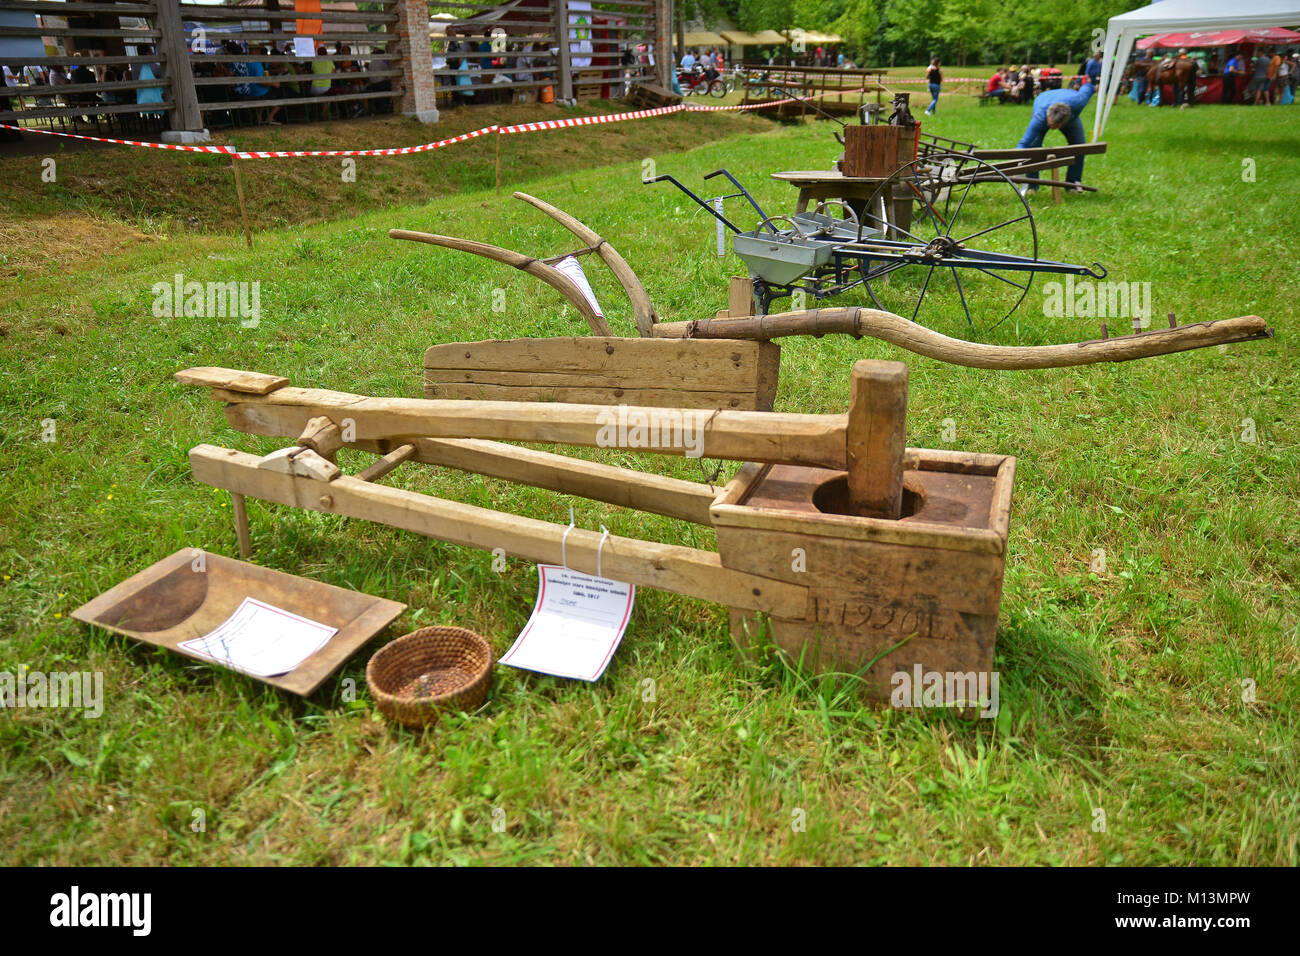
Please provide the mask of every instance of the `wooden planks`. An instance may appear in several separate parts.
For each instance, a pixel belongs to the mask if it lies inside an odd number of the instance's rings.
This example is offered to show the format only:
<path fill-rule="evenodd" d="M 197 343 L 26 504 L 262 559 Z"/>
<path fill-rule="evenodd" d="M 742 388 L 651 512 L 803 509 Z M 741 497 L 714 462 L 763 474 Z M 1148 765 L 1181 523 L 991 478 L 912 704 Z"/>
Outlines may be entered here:
<path fill-rule="evenodd" d="M 589 337 L 537 338 L 447 344 L 430 347 L 424 355 L 425 398 L 435 399 L 511 401 L 547 401 L 580 404 L 622 404 L 655 407 L 771 411 L 778 383 L 780 354 L 774 343 L 677 339 Z"/>
<path fill-rule="evenodd" d="M 177 381 L 187 384 L 220 388 L 230 391 L 259 395 L 264 395 L 289 384 L 289 378 L 256 372 L 216 367 L 196 367 L 176 372 L 174 376 Z"/>
<path fill-rule="evenodd" d="M 901 146 L 903 127 L 884 125 L 860 125 L 850 124 L 844 128 L 845 150 L 842 171 L 846 177 L 888 177 L 904 162 L 910 160 L 912 147 L 910 135 Z M 906 148 L 905 158 L 899 151 Z"/>

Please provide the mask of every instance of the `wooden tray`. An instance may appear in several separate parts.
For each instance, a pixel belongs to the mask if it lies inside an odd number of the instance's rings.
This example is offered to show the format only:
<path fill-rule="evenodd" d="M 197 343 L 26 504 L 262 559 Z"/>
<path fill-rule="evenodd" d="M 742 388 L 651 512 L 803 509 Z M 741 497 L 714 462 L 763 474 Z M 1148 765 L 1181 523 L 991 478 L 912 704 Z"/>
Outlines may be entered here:
<path fill-rule="evenodd" d="M 74 619 L 217 666 L 214 662 L 177 647 L 181 643 L 204 635 L 227 619 L 248 596 L 338 629 L 329 642 L 289 673 L 266 678 L 246 676 L 299 695 L 310 695 L 340 666 L 405 610 L 407 605 L 250 564 L 204 551 L 204 571 L 193 570 L 197 550 L 184 548 L 98 596 L 72 613 Z"/>

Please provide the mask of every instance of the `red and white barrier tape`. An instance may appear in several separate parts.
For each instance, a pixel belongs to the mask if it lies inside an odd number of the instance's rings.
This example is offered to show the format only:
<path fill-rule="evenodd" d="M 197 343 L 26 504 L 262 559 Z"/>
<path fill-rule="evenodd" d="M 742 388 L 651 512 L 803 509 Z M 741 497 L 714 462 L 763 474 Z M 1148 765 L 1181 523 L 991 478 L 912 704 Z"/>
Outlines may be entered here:
<path fill-rule="evenodd" d="M 230 154 L 235 152 L 234 148 L 229 146 L 194 146 L 108 138 L 66 133 L 30 127 L 21 127 L 0 122 L 0 128 L 21 132 L 32 132 L 55 136 L 115 144 L 171 150 L 223 154 Z"/>
<path fill-rule="evenodd" d="M 343 150 L 295 150 L 273 151 L 239 151 L 234 154 L 240 159 L 294 158 L 302 157 L 373 156 L 383 156 L 404 155 L 429 151 L 489 134 L 503 131 L 501 127 L 494 125 L 436 142 L 405 147 Z"/>
<path fill-rule="evenodd" d="M 610 123 L 653 117 L 679 112 L 747 111 L 800 102 L 801 98 L 792 97 L 760 103 L 710 106 L 684 103 L 672 106 L 620 113 L 600 114 L 508 126 L 492 125 L 436 142 L 404 147 L 340 150 L 237 150 L 232 146 L 189 146 L 89 136 L 0 123 L 0 128 L 115 144 L 173 150 L 231 155 L 242 160 L 278 158 L 360 156 L 392 156 L 426 152 L 493 133 L 504 135 Z M 829 91 L 802 99 L 807 101 L 868 92 L 863 89 Z"/>
<path fill-rule="evenodd" d="M 925 84 L 929 82 L 923 77 L 914 77 L 910 78 L 885 76 L 882 80 L 882 85 L 886 83 L 890 85 L 905 84 Z M 945 77 L 943 84 L 980 83 L 987 84 L 991 78 L 991 77 Z M 1086 79 L 1086 75 L 1081 74 L 1073 76 L 1062 75 L 1058 78 L 1065 82 L 1075 79 Z"/>
<path fill-rule="evenodd" d="M 499 133 L 503 135 L 571 127 L 609 123 L 669 114 L 689 109 L 685 103 L 672 106 L 622 113 L 602 114 L 499 127 Z"/>

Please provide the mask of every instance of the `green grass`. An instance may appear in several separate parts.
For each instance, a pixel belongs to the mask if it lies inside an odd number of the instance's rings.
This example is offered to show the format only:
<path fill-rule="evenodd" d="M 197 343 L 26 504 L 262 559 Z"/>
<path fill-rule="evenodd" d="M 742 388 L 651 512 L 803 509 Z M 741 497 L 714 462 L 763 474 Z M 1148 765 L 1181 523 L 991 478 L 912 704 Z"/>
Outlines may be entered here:
<path fill-rule="evenodd" d="M 213 364 L 287 374 L 294 383 L 381 395 L 418 395 L 420 352 L 434 342 L 585 332 L 577 315 L 531 277 L 474 258 L 386 239 L 390 226 L 454 233 L 540 254 L 572 247 L 558 226 L 480 183 L 429 205 L 374 209 L 331 222 L 259 232 L 251 252 L 236 233 L 150 232 L 149 195 L 133 195 L 144 237 L 119 249 L 49 247 L 49 261 L 12 259 L 0 282 L 0 670 L 102 670 L 108 703 L 99 721 L 57 711 L 17 711 L 0 720 L 0 848 L 9 863 L 731 863 L 1296 865 L 1300 860 L 1296 728 L 1300 487 L 1294 214 L 1300 191 L 1292 109 L 1154 110 L 1119 102 L 1111 120 L 1108 155 L 1088 160 L 1085 178 L 1102 190 L 1054 206 L 1045 192 L 1034 200 L 1043 257 L 1107 263 L 1113 279 L 1151 283 L 1154 313 L 1192 321 L 1258 312 L 1278 328 L 1276 340 L 1118 365 L 1019 374 L 953 368 L 864 339 L 786 339 L 778 409 L 841 412 L 854 358 L 907 357 L 911 370 L 909 442 L 1020 457 L 996 659 L 1003 711 L 994 722 L 883 710 L 862 700 L 850 683 L 734 659 L 722 607 L 643 589 L 621 651 L 595 686 L 498 669 L 490 702 L 478 715 L 448 717 L 424 737 L 388 727 L 368 704 L 361 653 L 313 699 L 301 700 L 70 621 L 74 607 L 181 546 L 234 552 L 228 497 L 190 480 L 185 453 L 200 441 L 265 452 L 282 443 L 236 434 L 207 395 L 172 383 L 175 369 Z M 410 603 L 391 633 L 438 621 L 473 627 L 503 653 L 530 612 L 536 576 L 521 560 L 494 574 L 489 556 L 367 523 L 249 502 L 258 563 Z M 670 188 L 641 186 L 639 160 L 582 169 L 598 137 L 584 129 L 549 135 L 583 160 L 534 180 L 520 168 L 507 181 L 575 213 L 612 241 L 639 272 L 664 320 L 712 315 L 738 262 L 713 255 L 713 227 Z M 648 157 L 689 184 L 725 164 L 774 209 L 791 205 L 789 188 L 766 178 L 775 169 L 828 168 L 837 150 L 827 124 L 772 127 Z M 541 518 L 607 524 L 614 532 L 711 548 L 708 530 L 478 478 L 412 468 L 389 481 Z M 230 319 L 154 319 L 150 287 L 180 271 L 188 279 L 262 281 L 262 326 L 247 331 Z M 926 129 L 986 145 L 1014 145 L 1028 111 L 947 97 Z M 1017 318 L 988 333 L 998 343 L 1094 338 L 1096 321 L 1045 318 L 1037 288 Z M 608 274 L 591 270 L 617 333 L 634 335 L 629 311 Z M 698 480 L 695 464 L 652 460 L 642 466 Z M 444 181 L 457 176 L 456 147 L 439 155 Z M 101 210 L 85 241 L 121 222 Z M 955 312 L 935 327 L 960 337 L 966 324 Z M 57 420 L 57 442 L 39 441 L 45 418 Z M 1255 159 L 1257 182 L 1242 182 L 1242 158 Z M 1255 681 L 1257 703 L 1242 703 L 1244 678 Z M 33 184 L 20 214 L 45 202 Z M 1106 550 L 1106 572 L 1090 571 L 1096 548 Z M 1254 420 L 1257 442 L 1241 441 L 1243 419 Z M 506 312 L 491 311 L 495 288 L 505 289 Z M 206 832 L 191 831 L 194 809 L 205 811 Z M 493 809 L 505 810 L 506 831 L 492 830 Z"/>

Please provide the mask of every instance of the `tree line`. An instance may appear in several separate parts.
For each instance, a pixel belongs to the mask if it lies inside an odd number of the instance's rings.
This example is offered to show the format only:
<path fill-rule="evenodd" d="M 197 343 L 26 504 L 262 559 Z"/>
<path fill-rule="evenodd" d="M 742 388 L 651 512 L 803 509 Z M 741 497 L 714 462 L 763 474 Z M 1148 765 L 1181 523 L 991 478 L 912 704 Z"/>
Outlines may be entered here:
<path fill-rule="evenodd" d="M 1099 42 L 1094 31 L 1105 29 L 1108 17 L 1147 5 L 1139 0 L 1014 0 L 1008 3 L 991 0 L 676 0 L 678 16 L 712 23 L 724 16 L 745 31 L 805 29 L 844 36 L 845 51 L 859 65 L 917 64 L 936 54 L 950 64 L 1049 62 L 1074 66 Z"/>

